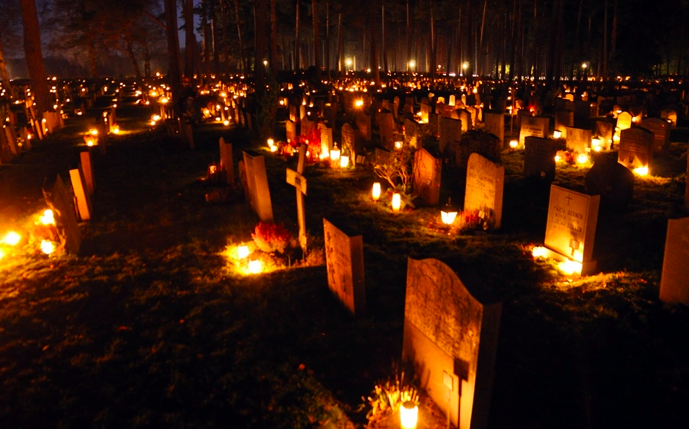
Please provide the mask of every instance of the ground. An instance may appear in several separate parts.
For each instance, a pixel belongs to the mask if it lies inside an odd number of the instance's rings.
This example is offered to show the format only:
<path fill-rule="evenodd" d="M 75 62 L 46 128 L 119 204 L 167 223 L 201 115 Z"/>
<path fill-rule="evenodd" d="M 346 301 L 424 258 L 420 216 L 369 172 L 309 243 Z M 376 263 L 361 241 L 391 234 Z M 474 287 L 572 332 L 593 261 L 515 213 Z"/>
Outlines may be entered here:
<path fill-rule="evenodd" d="M 317 265 L 252 276 L 236 274 L 224 253 L 226 245 L 249 241 L 258 220 L 239 196 L 223 202 L 205 202 L 205 195 L 219 188 L 205 180 L 208 164 L 219 161 L 218 137 L 233 143 L 235 163 L 245 148 L 262 149 L 245 129 L 206 124 L 195 130 L 196 149 L 192 151 L 166 135 L 164 128 L 146 127 L 147 109 L 128 105 L 118 109 L 118 122 L 125 133 L 112 137 L 106 154 L 94 151 L 95 188 L 92 221 L 80 223 L 84 243 L 78 256 L 18 252 L 0 260 L 0 419 L 1 427 L 230 427 L 234 428 L 365 427 L 366 400 L 377 383 L 394 378 L 401 354 L 407 258 L 438 258 L 451 265 L 469 265 L 483 280 L 487 289 L 504 302 L 489 428 L 676 427 L 687 420 L 689 392 L 689 313 L 683 306 L 667 306 L 657 300 L 667 218 L 683 216 L 686 128 L 675 131 L 670 153 L 656 157 L 657 178 L 636 180 L 634 201 L 623 211 L 601 211 L 594 252 L 602 274 L 571 282 L 561 276 L 546 262 L 532 260 L 529 246 L 543 242 L 548 192 L 531 186 L 521 178 L 522 151 L 505 152 L 506 180 L 502 231 L 486 234 L 449 234 L 439 225 L 437 208 L 423 207 L 397 214 L 368 198 L 374 175 L 368 170 L 339 171 L 307 165 L 308 193 L 305 201 L 310 248 L 317 253 L 322 247 L 322 217 L 342 222 L 363 235 L 368 313 L 354 318 L 337 302 L 327 288 L 325 266 Z M 76 167 L 88 118 L 69 119 L 66 129 L 41 141 L 12 163 L 0 165 L 0 232 L 26 225 L 45 206 L 40 187 L 58 174 L 69 184 L 67 171 Z M 285 183 L 285 170 L 296 162 L 265 153 L 276 219 L 297 236 L 294 188 Z M 442 194 L 462 202 L 463 170 L 445 166 Z M 558 166 L 556 183 L 581 189 L 586 169 Z M 443 427 L 443 416 L 424 400 L 420 427 Z M 371 426 L 395 427 L 392 416 Z"/>

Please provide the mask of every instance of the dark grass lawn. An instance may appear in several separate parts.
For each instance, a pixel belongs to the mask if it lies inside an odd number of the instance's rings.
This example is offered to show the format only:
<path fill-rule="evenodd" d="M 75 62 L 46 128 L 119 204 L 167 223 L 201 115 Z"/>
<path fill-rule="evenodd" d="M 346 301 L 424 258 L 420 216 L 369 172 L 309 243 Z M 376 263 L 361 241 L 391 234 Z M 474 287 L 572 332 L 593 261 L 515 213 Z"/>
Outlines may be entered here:
<path fill-rule="evenodd" d="M 243 149 L 257 148 L 246 131 L 207 124 L 196 130 L 196 151 L 184 149 L 161 129 L 148 129 L 145 109 L 131 106 L 117 110 L 123 135 L 113 137 L 105 155 L 94 152 L 96 192 L 93 198 L 94 218 L 81 226 L 83 242 L 80 256 L 20 254 L 0 260 L 0 428 L 67 427 L 293 428 L 318 426 L 345 427 L 366 425 L 365 411 L 356 411 L 377 382 L 394 376 L 392 366 L 400 360 L 407 258 L 439 258 L 451 266 L 468 265 L 482 278 L 487 289 L 504 302 L 490 421 L 490 428 L 553 428 L 682 427 L 689 419 L 689 309 L 665 306 L 657 300 L 667 218 L 682 216 L 686 141 L 676 141 L 670 153 L 656 158 L 658 178 L 636 179 L 634 202 L 624 211 L 600 212 L 594 255 L 604 273 L 570 283 L 558 275 L 550 265 L 532 260 L 527 247 L 544 239 L 548 190 L 534 189 L 521 179 L 522 152 L 504 153 L 506 181 L 502 232 L 486 235 L 448 235 L 437 225 L 438 209 L 422 208 L 396 215 L 367 197 L 374 177 L 370 171 L 336 171 L 308 165 L 307 227 L 311 249 L 322 251 L 322 217 L 345 224 L 364 235 L 368 315 L 352 319 L 327 289 L 325 266 L 311 266 L 246 277 L 234 272 L 222 253 L 227 244 L 250 240 L 257 218 L 242 200 L 206 204 L 204 196 L 215 188 L 204 181 L 207 165 L 219 159 L 218 137 L 233 143 L 236 164 Z M 66 129 L 41 142 L 10 165 L 0 165 L 0 234 L 43 208 L 42 181 L 59 173 L 68 184 L 68 170 L 76 166 L 87 119 L 69 121 Z M 266 155 L 275 219 L 297 235 L 294 188 L 285 183 L 285 167 L 294 168 L 294 161 Z M 442 193 L 462 202 L 463 171 L 445 167 Z M 582 189 L 585 170 L 559 166 L 555 183 Z"/>

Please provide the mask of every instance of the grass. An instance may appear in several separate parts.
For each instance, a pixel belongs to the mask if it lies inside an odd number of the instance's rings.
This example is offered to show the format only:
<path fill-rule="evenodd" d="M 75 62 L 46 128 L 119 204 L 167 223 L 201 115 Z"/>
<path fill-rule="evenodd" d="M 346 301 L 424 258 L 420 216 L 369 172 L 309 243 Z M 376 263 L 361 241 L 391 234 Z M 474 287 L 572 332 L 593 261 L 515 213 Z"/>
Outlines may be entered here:
<path fill-rule="evenodd" d="M 21 251 L 0 261 L 0 420 L 1 427 L 228 427 L 237 428 L 364 427 L 366 410 L 356 411 L 376 385 L 392 376 L 391 367 L 401 357 L 406 258 L 439 258 L 451 266 L 468 265 L 481 276 L 487 289 L 504 302 L 490 421 L 490 428 L 675 427 L 686 420 L 689 390 L 689 309 L 665 306 L 657 300 L 667 218 L 682 216 L 686 142 L 673 142 L 669 154 L 655 158 L 653 179 L 636 179 L 634 202 L 623 212 L 600 212 L 594 254 L 603 273 L 574 281 L 563 279 L 548 262 L 532 260 L 528 247 L 544 239 L 548 189 L 530 187 L 521 177 L 523 152 L 503 152 L 506 175 L 503 229 L 493 234 L 450 234 L 438 224 L 438 208 L 424 207 L 398 214 L 368 199 L 374 176 L 367 170 L 335 171 L 319 166 L 307 166 L 308 194 L 305 200 L 310 248 L 322 249 L 322 217 L 363 234 L 368 314 L 353 319 L 328 291 L 324 265 L 283 270 L 259 276 L 238 276 L 222 253 L 228 244 L 248 241 L 258 219 L 241 200 L 206 204 L 204 195 L 217 188 L 203 179 L 208 164 L 219 159 L 217 140 L 221 135 L 234 144 L 235 163 L 253 142 L 245 130 L 206 125 L 196 131 L 196 151 L 185 150 L 159 130 L 145 127 L 145 110 L 120 108 L 118 122 L 127 133 L 112 138 L 106 155 L 95 154 L 94 220 L 81 224 L 84 243 L 80 256 L 38 254 Z M 64 180 L 78 158 L 78 134 L 85 129 L 85 118 L 43 141 L 12 164 L 0 166 L 0 222 L 7 227 L 21 224 L 42 207 L 40 188 L 44 177 L 60 173 Z M 275 218 L 297 235 L 294 188 L 285 183 L 285 167 L 294 168 L 294 161 L 266 155 Z M 463 170 L 445 166 L 442 194 L 462 202 Z M 584 169 L 558 166 L 555 183 L 583 189 Z M 443 416 L 426 406 L 427 427 L 443 425 Z"/>

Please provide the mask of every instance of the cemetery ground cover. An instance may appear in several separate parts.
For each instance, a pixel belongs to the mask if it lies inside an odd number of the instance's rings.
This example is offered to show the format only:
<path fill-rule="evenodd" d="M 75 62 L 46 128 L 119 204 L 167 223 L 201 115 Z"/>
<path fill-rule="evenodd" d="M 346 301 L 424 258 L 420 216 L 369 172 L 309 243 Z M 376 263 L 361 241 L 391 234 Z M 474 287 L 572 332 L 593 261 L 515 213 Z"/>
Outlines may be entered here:
<path fill-rule="evenodd" d="M 634 201 L 623 211 L 600 211 L 594 252 L 601 274 L 573 281 L 564 280 L 548 263 L 532 259 L 529 246 L 543 242 L 548 204 L 548 190 L 523 180 L 523 152 L 504 152 L 505 184 L 501 232 L 450 236 L 439 223 L 439 208 L 424 207 L 398 214 L 370 200 L 371 172 L 307 166 L 306 222 L 311 250 L 323 249 L 322 217 L 341 222 L 363 235 L 368 314 L 353 319 L 328 290 L 324 265 L 246 276 L 235 274 L 223 252 L 228 244 L 248 241 L 258 220 L 238 195 L 225 202 L 206 203 L 204 196 L 215 188 L 204 179 L 208 164 L 218 160 L 218 137 L 234 144 L 235 163 L 244 149 L 255 147 L 245 130 L 205 124 L 195 132 L 196 150 L 183 149 L 162 130 L 146 127 L 146 109 L 129 106 L 117 110 L 123 134 L 112 138 L 106 155 L 94 154 L 93 220 L 81 224 L 83 240 L 81 256 L 24 255 L 0 260 L 0 421 L 2 427 L 191 427 L 273 428 L 365 426 L 367 409 L 358 410 L 378 382 L 395 377 L 394 365 L 401 356 L 407 258 L 437 258 L 454 268 L 473 271 L 503 306 L 489 426 L 495 428 L 675 427 L 689 417 L 689 309 L 665 306 L 657 299 L 667 218 L 682 216 L 687 128 L 674 133 L 669 154 L 654 158 L 654 179 L 635 179 Z M 43 207 L 40 188 L 45 176 L 66 175 L 78 160 L 80 134 L 86 127 L 84 118 L 40 143 L 12 164 L 0 166 L 0 220 L 2 227 L 18 224 Z M 275 217 L 296 236 L 295 189 L 285 182 L 285 167 L 294 168 L 295 162 L 265 154 Z M 464 171 L 444 165 L 441 198 L 463 201 Z M 556 184 L 582 190 L 585 169 L 557 165 Z M 422 427 L 443 427 L 437 412 L 421 407 Z"/>

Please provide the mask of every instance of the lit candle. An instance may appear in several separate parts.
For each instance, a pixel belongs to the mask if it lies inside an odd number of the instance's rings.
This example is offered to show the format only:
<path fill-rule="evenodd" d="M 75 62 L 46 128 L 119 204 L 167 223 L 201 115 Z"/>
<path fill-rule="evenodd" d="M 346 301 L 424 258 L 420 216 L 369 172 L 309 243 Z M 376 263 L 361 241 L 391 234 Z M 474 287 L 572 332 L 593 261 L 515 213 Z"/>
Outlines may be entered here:
<path fill-rule="evenodd" d="M 242 259 L 246 258 L 249 254 L 249 251 L 248 246 L 244 245 L 241 245 L 237 246 L 237 258 L 241 260 Z"/>
<path fill-rule="evenodd" d="M 416 429 L 418 421 L 418 407 L 414 402 L 410 401 L 405 401 L 400 408 L 400 419 L 401 429 Z"/>
<path fill-rule="evenodd" d="M 263 268 L 263 263 L 259 260 L 250 260 L 252 261 L 249 261 L 248 269 L 249 267 L 249 272 L 253 274 L 257 274 L 261 272 Z"/>
<path fill-rule="evenodd" d="M 553 137 L 554 139 L 558 139 L 561 138 L 562 134 L 560 130 L 555 130 L 553 133 Z"/>
<path fill-rule="evenodd" d="M 381 186 L 380 182 L 375 182 L 373 183 L 372 192 L 372 197 L 374 201 L 378 201 L 381 195 Z"/>
<path fill-rule="evenodd" d="M 349 156 L 345 155 L 342 155 L 340 158 L 340 167 L 343 168 L 347 168 L 349 165 Z"/>
<path fill-rule="evenodd" d="M 397 212 L 400 211 L 401 207 L 401 196 L 399 193 L 395 192 L 392 196 L 392 207 L 393 211 Z"/>
<path fill-rule="evenodd" d="M 509 144 L 510 148 L 515 149 L 518 147 L 518 140 L 514 139 L 509 142 Z"/>

